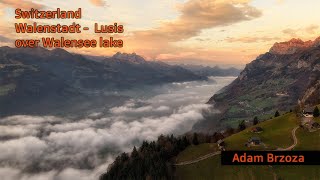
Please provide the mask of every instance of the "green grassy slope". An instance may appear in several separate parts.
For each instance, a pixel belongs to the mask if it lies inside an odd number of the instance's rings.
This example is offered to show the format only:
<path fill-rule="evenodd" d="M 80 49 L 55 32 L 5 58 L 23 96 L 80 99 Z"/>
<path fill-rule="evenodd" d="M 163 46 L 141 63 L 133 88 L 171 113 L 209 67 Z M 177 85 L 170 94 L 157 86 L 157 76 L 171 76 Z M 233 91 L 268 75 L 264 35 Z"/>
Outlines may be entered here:
<path fill-rule="evenodd" d="M 290 146 L 293 142 L 291 135 L 292 129 L 299 125 L 299 120 L 294 113 L 289 113 L 282 116 L 269 120 L 263 122 L 255 126 L 263 127 L 263 132 L 259 133 L 253 133 L 250 131 L 252 127 L 248 128 L 241 132 L 233 135 L 225 139 L 226 145 L 226 150 L 241 150 L 264 149 L 275 149 L 279 147 L 284 148 Z M 254 136 L 260 137 L 262 141 L 267 146 L 261 146 L 247 148 L 244 144 L 248 141 L 249 138 Z"/>
<path fill-rule="evenodd" d="M 266 166 L 221 166 L 220 161 L 220 154 L 197 163 L 183 166 L 176 166 L 176 179 L 182 179 L 186 180 L 191 179 L 201 179 L 205 180 L 210 179 L 227 180 L 250 179 L 264 180 L 265 179 L 274 179 L 274 175 L 276 175 L 277 179 L 289 179 L 287 180 L 303 179 L 307 180 L 312 179 L 320 179 L 320 166 L 272 166 L 274 167 Z M 299 118 L 293 113 L 289 113 L 277 118 L 263 122 L 257 125 L 264 129 L 264 132 L 257 134 L 250 132 L 251 127 L 239 133 L 233 135 L 225 139 L 227 150 L 241 150 L 264 149 L 274 149 L 278 147 L 286 148 L 293 143 L 291 132 L 293 128 L 299 125 Z M 300 128 L 295 132 L 298 139 L 298 143 L 294 150 L 320 150 L 320 130 L 311 133 Z M 190 160 L 191 155 L 189 155 L 189 151 L 194 155 L 198 153 L 203 155 L 204 147 L 199 145 L 200 146 L 192 146 L 185 151 L 179 154 L 177 158 L 181 160 L 186 159 Z M 261 147 L 248 148 L 244 146 L 245 142 L 252 136 L 259 136 L 267 146 L 267 148 Z M 316 121 L 320 122 L 318 117 Z M 204 146 L 209 147 L 206 143 Z"/>
<path fill-rule="evenodd" d="M 319 130 L 314 132 L 308 132 L 307 130 L 299 129 L 298 129 L 296 133 L 296 135 L 298 139 L 298 143 L 294 150 L 320 150 L 320 132 Z"/>
<path fill-rule="evenodd" d="M 176 179 L 183 180 L 222 180 L 248 180 L 252 179 L 261 180 L 268 180 L 273 179 L 273 175 L 270 167 L 266 166 L 259 166 L 261 167 L 255 166 L 221 166 L 220 161 L 220 156 L 215 156 L 202 161 L 197 163 L 183 166 L 178 166 L 176 170 L 177 175 Z"/>
<path fill-rule="evenodd" d="M 179 155 L 176 159 L 176 162 L 182 162 L 196 159 L 197 158 L 213 152 L 217 151 L 218 149 L 217 145 L 212 143 L 206 143 L 196 146 L 190 146 L 182 152 Z"/>

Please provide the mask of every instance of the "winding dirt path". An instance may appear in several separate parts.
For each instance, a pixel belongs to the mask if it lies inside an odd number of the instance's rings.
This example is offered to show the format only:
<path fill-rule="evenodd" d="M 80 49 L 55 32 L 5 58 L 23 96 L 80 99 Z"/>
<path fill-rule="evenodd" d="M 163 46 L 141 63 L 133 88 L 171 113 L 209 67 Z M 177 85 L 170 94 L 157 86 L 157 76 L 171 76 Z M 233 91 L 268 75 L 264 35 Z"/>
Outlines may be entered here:
<path fill-rule="evenodd" d="M 298 141 L 297 137 L 296 136 L 296 131 L 299 127 L 300 126 L 296 127 L 292 130 L 291 134 L 292 132 L 292 135 L 294 142 L 292 145 L 286 148 L 279 148 L 275 151 L 287 151 L 291 150 L 297 145 Z"/>
<path fill-rule="evenodd" d="M 220 154 L 222 153 L 219 151 L 218 152 L 210 153 L 206 155 L 200 157 L 194 160 L 186 161 L 175 164 L 173 165 L 178 166 L 193 164 L 198 162 L 209 158 Z"/>
<path fill-rule="evenodd" d="M 297 137 L 296 136 L 296 131 L 299 127 L 300 126 L 296 127 L 291 131 L 291 132 L 294 142 L 291 146 L 288 147 L 283 149 L 284 148 L 279 148 L 276 150 L 274 151 L 287 151 L 291 150 L 297 145 L 298 141 Z M 274 171 L 273 166 L 269 165 L 269 166 L 272 170 L 273 175 L 274 179 L 275 180 L 277 180 L 277 178 L 278 180 L 277 175 Z"/>

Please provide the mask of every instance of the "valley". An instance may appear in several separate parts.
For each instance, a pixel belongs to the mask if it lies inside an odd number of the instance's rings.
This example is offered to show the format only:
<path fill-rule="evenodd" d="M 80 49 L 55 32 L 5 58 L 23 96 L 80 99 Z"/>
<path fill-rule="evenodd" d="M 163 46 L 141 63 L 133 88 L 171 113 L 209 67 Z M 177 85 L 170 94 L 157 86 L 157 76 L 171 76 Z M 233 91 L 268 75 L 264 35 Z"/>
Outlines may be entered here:
<path fill-rule="evenodd" d="M 125 95 L 118 94 L 121 91 L 127 91 L 141 89 L 155 85 L 160 85 L 174 82 L 197 81 L 207 80 L 207 77 L 195 74 L 178 66 L 173 66 L 158 62 L 148 62 L 141 57 L 135 54 L 115 54 L 113 57 L 105 58 L 103 62 L 98 62 L 88 59 L 83 56 L 76 54 L 72 54 L 62 49 L 48 50 L 40 47 L 36 48 L 31 51 L 27 49 L 20 49 L 5 47 L 0 47 L 0 108 L 1 106 L 0 117 L 19 114 L 42 115 L 73 115 L 77 112 L 82 113 L 85 109 L 89 110 L 98 106 L 104 106 L 103 103 L 108 107 L 113 104 L 118 104 L 114 101 L 117 96 L 122 104 L 124 99 L 130 99 Z"/>
<path fill-rule="evenodd" d="M 250 166 L 231 166 L 221 165 L 220 151 L 230 151 L 234 150 L 241 151 L 262 151 L 266 150 L 277 151 L 320 150 L 318 146 L 320 133 L 319 126 L 319 112 L 315 106 L 320 103 L 318 86 L 320 74 L 318 69 L 320 53 L 319 39 L 305 42 L 293 39 L 288 42 L 277 43 L 266 53 L 259 56 L 247 66 L 234 81 L 213 95 L 207 103 L 211 109 L 217 109 L 216 113 L 203 113 L 206 118 L 193 126 L 193 132 L 178 137 L 188 141 L 189 146 L 181 146 L 181 140 L 175 140 L 171 135 L 171 146 L 160 145 L 159 149 L 155 147 L 150 153 L 143 151 L 143 144 L 135 156 L 129 153 L 127 158 L 118 158 L 118 162 L 109 167 L 113 170 L 101 176 L 101 180 L 116 178 L 120 175 L 122 168 L 135 166 L 134 159 L 139 157 L 142 163 L 150 164 L 149 158 L 161 156 L 157 150 L 164 148 L 165 157 L 160 158 L 159 163 L 167 163 L 171 165 L 161 172 L 155 171 L 152 167 L 146 166 L 143 171 L 137 171 L 137 177 L 144 177 L 146 173 L 158 178 L 173 179 L 273 179 L 317 179 L 320 175 L 319 166 L 292 165 L 288 166 L 283 165 L 271 166 L 262 165 Z M 157 141 L 150 141 L 151 144 L 162 142 L 160 136 Z M 129 172 L 125 177 L 132 177 Z M 252 124 L 255 118 L 257 123 Z M 193 72 L 197 69 L 192 67 Z"/>
<path fill-rule="evenodd" d="M 318 167 L 312 166 L 297 168 L 285 166 L 220 166 L 220 149 L 227 150 L 318 150 L 319 130 L 311 132 L 308 124 L 301 126 L 301 113 L 305 108 L 319 103 L 319 73 L 317 68 L 320 55 L 319 46 L 308 45 L 287 54 L 282 51 L 273 50 L 262 55 L 245 67 L 238 77 L 229 76 L 234 69 L 225 69 L 196 66 L 171 65 L 156 61 L 148 61 L 136 54 L 117 53 L 110 57 L 103 57 L 98 60 L 92 60 L 84 56 L 70 53 L 61 49 L 48 50 L 41 48 L 30 51 L 5 47 L 0 48 L 1 63 L 0 100 L 1 112 L 0 131 L 1 140 L 0 147 L 7 150 L 0 169 L 9 166 L 12 179 L 19 177 L 37 177 L 40 173 L 47 177 L 57 177 L 66 178 L 65 174 L 71 169 L 74 176 L 82 176 L 89 179 L 113 179 L 114 177 L 131 176 L 130 172 L 137 173 L 135 177 L 145 177 L 147 172 L 157 178 L 194 179 L 208 179 L 213 178 L 234 179 L 260 179 L 291 178 L 294 171 L 296 177 L 313 179 L 319 175 Z M 126 166 L 133 168 L 126 174 L 120 174 Z M 140 162 L 146 172 L 135 169 Z M 31 150 L 17 158 L 22 149 Z M 255 116 L 258 120 L 258 124 L 250 125 Z M 207 76 L 215 73 L 224 75 L 223 77 Z M 218 142 L 222 139 L 225 144 L 221 147 Z M 159 172 L 154 168 L 159 166 Z M 295 58 L 301 59 L 296 63 Z M 313 120 L 318 122 L 319 118 Z"/>

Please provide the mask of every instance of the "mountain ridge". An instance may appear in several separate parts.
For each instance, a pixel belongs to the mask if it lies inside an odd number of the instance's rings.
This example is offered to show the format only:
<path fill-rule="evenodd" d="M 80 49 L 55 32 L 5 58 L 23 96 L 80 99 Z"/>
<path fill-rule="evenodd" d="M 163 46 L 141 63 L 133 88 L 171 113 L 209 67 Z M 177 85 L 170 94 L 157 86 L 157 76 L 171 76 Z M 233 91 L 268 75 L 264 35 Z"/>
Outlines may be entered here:
<path fill-rule="evenodd" d="M 112 92 L 124 90 L 128 90 L 142 86 L 155 85 L 159 85 L 164 83 L 199 80 L 206 80 L 206 77 L 197 75 L 183 68 L 162 63 L 158 63 L 145 61 L 142 57 L 134 54 L 116 54 L 115 57 L 109 57 L 100 62 L 91 60 L 81 55 L 71 53 L 63 49 L 57 49 L 49 50 L 41 47 L 32 49 L 24 48 L 20 48 L 0 47 L 0 104 L 1 110 L 0 115 L 39 113 L 49 114 L 56 109 L 65 110 L 60 107 L 71 106 L 81 106 L 81 104 L 87 104 L 89 101 L 103 103 L 102 99 L 106 100 L 105 103 L 114 103 L 109 101 L 108 98 L 114 101 L 114 95 L 103 95 L 107 92 Z"/>
<path fill-rule="evenodd" d="M 245 69 L 240 73 L 239 77 L 226 87 L 219 93 L 214 95 L 209 99 L 208 103 L 213 105 L 221 111 L 221 116 L 217 118 L 222 122 L 233 122 L 234 125 L 241 119 L 251 118 L 259 113 L 262 117 L 271 116 L 276 110 L 287 111 L 298 106 L 301 108 L 314 105 L 320 102 L 319 90 L 320 82 L 320 47 L 318 43 L 319 37 L 310 45 L 299 49 L 292 53 L 287 54 L 268 52 L 259 56 L 253 61 L 246 65 Z M 303 42 L 299 40 L 292 40 L 295 42 Z"/>
<path fill-rule="evenodd" d="M 320 36 L 313 41 L 312 40 L 304 41 L 298 38 L 294 38 L 288 41 L 282 42 L 277 42 L 270 48 L 269 52 L 273 54 L 293 54 L 300 50 L 306 49 L 311 47 L 315 47 L 319 45 L 320 43 Z"/>

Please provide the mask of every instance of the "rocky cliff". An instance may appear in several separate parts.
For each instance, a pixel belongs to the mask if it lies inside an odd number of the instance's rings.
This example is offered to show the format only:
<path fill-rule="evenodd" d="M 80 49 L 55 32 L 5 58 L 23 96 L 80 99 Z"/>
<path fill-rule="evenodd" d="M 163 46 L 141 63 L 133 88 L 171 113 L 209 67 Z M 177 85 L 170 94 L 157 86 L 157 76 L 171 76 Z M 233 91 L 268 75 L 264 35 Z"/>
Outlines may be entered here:
<path fill-rule="evenodd" d="M 312 105 L 320 102 L 319 92 L 320 82 L 320 37 L 315 40 L 305 42 L 299 39 L 293 39 L 287 42 L 275 43 L 273 47 L 266 53 L 259 56 L 253 61 L 247 65 L 236 80 L 228 86 L 219 94 L 215 95 L 207 102 L 213 104 L 222 111 L 223 119 L 228 120 L 229 119 L 237 120 L 243 118 L 250 118 L 255 115 L 262 116 L 272 115 L 276 109 L 287 111 L 298 104 L 305 105 Z"/>

